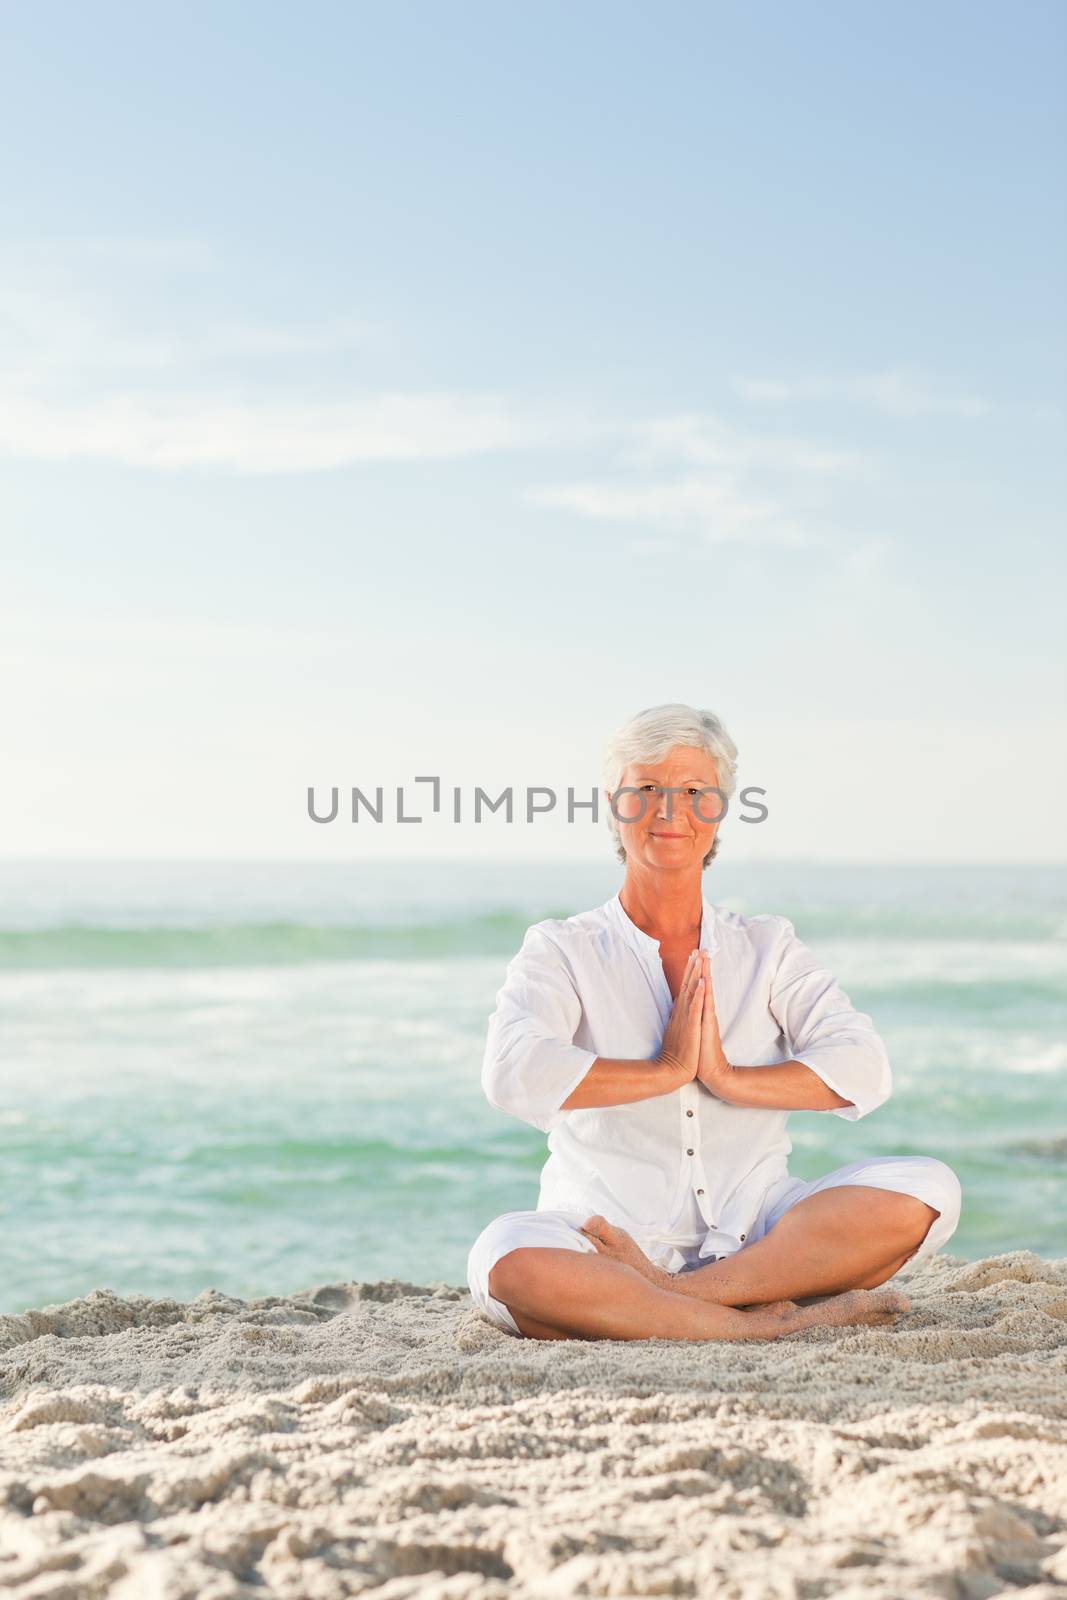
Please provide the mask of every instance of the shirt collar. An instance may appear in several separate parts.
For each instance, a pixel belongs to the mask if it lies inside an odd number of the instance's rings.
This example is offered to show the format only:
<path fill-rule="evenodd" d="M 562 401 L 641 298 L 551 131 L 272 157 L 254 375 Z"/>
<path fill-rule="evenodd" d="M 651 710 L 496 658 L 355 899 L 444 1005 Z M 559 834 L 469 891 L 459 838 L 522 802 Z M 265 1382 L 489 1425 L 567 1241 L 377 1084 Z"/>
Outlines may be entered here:
<path fill-rule="evenodd" d="M 629 944 L 641 955 L 660 960 L 659 942 L 639 928 L 631 919 L 622 906 L 619 892 L 605 904 L 609 916 Z M 699 945 L 713 955 L 717 947 L 714 929 L 714 905 L 702 895 L 702 921 Z"/>

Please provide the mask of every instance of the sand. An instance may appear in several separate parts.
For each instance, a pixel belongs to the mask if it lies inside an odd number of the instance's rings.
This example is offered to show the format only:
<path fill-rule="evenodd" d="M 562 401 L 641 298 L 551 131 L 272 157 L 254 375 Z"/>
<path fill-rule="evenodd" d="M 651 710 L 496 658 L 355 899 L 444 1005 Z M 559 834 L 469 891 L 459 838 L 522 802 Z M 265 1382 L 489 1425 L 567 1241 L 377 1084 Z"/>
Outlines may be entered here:
<path fill-rule="evenodd" d="M 970 1264 L 943 1255 L 897 1276 L 914 1309 L 892 1329 L 812 1331 L 768 1344 L 533 1342 L 513 1338 L 486 1322 L 459 1288 L 347 1283 L 246 1303 L 209 1290 L 187 1304 L 98 1291 L 77 1302 L 0 1319 L 0 1595 L 48 1600 L 219 1600 L 233 1596 L 326 1600 L 370 1592 L 379 1600 L 419 1597 L 714 1595 L 722 1599 L 1019 1595 L 1046 1600 L 1067 1593 L 1067 1265 L 1022 1252 Z"/>

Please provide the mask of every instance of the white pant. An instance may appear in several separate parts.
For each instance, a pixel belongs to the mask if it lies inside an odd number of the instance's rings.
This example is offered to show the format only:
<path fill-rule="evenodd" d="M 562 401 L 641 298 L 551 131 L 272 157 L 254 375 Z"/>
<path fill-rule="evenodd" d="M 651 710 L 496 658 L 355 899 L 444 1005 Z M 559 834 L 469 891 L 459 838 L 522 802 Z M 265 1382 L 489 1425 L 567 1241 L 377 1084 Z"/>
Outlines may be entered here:
<path fill-rule="evenodd" d="M 789 1209 L 812 1194 L 836 1187 L 860 1185 L 911 1194 L 939 1212 L 911 1260 L 918 1261 L 940 1250 L 956 1230 L 961 1208 L 961 1186 L 955 1173 L 942 1161 L 929 1157 L 890 1156 L 854 1161 L 810 1182 L 788 1176 L 774 1183 L 768 1190 L 742 1249 L 762 1239 Z M 507 1307 L 489 1295 L 488 1278 L 495 1263 L 512 1250 L 523 1247 L 557 1248 L 593 1253 L 597 1247 L 578 1231 L 591 1213 L 566 1210 L 512 1211 L 497 1218 L 484 1229 L 468 1255 L 468 1282 L 475 1304 L 496 1324 L 514 1334 L 521 1333 Z M 688 1258 L 682 1271 L 706 1264 L 715 1257 L 701 1258 L 688 1241 L 677 1246 Z"/>

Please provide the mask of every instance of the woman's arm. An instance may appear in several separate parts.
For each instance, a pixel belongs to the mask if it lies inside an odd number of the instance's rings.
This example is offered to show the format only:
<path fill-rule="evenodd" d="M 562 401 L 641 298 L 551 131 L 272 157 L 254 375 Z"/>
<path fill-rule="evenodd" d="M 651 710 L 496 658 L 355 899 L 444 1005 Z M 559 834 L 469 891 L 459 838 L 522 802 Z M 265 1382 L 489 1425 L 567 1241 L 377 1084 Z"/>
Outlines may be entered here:
<path fill-rule="evenodd" d="M 672 1058 L 661 1055 L 648 1060 L 597 1057 L 586 1075 L 563 1103 L 561 1110 L 575 1110 L 631 1103 L 672 1092 L 692 1079 L 693 1074 Z"/>
<path fill-rule="evenodd" d="M 690 955 L 662 1042 L 659 1054 L 650 1060 L 596 1057 L 582 1080 L 562 1103 L 561 1110 L 575 1110 L 632 1103 L 674 1091 L 695 1078 L 698 1065 L 707 977 L 700 951 L 694 950 Z"/>
<path fill-rule="evenodd" d="M 604 1058 L 591 1049 L 573 1043 L 583 1010 L 570 970 L 540 924 L 528 929 L 521 951 L 511 961 L 489 1025 L 482 1071 L 482 1087 L 491 1104 L 545 1131 L 552 1131 L 566 1111 L 635 1102 L 671 1092 L 695 1077 L 699 1050 L 703 987 L 700 964 L 691 956 L 658 1053 L 652 1060 Z"/>
<path fill-rule="evenodd" d="M 854 1104 L 838 1094 L 818 1075 L 800 1061 L 790 1060 L 786 1062 L 759 1066 L 731 1066 L 707 1085 L 718 1098 L 731 1105 L 793 1110 L 797 1109 L 830 1110 Z"/>
<path fill-rule="evenodd" d="M 818 966 L 785 918 L 779 920 L 782 952 L 767 1004 L 794 1056 L 786 1062 L 740 1067 L 728 1062 L 721 1042 L 714 997 L 714 984 L 707 955 L 703 959 L 708 998 L 702 1023 L 698 1078 L 719 1100 L 738 1106 L 785 1110 L 808 1109 L 833 1112 L 852 1121 L 878 1105 L 890 1094 L 891 1078 L 886 1050 L 868 1015 L 856 1011 L 831 974 Z M 845 1097 L 834 1084 L 852 1091 Z"/>

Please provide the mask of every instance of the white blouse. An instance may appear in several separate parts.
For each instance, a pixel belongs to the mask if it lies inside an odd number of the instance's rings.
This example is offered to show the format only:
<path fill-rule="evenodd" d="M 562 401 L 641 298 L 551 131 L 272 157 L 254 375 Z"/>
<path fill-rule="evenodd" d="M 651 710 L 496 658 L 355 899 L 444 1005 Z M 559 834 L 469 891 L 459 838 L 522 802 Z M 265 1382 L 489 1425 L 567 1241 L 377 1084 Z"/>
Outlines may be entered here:
<path fill-rule="evenodd" d="M 624 1105 L 566 1110 L 560 1108 L 597 1058 L 650 1059 L 658 1053 L 673 1004 L 656 940 L 633 924 L 617 895 L 595 910 L 532 925 L 508 967 L 489 1023 L 481 1082 L 489 1103 L 548 1133 L 549 1156 L 542 1175 L 537 1210 L 562 1208 L 600 1214 L 631 1232 L 654 1256 L 670 1260 L 676 1246 L 700 1244 L 700 1256 L 729 1254 L 741 1247 L 769 1187 L 788 1174 L 788 1110 L 733 1106 L 722 1102 L 697 1081 L 660 1096 Z M 850 1104 L 833 1110 L 854 1121 L 886 1101 L 893 1087 L 887 1051 L 869 1016 L 856 1010 L 831 974 L 821 967 L 785 917 L 766 914 L 747 917 L 704 900 L 700 945 L 708 950 L 722 1046 L 732 1064 L 751 1067 L 799 1059 Z"/>

